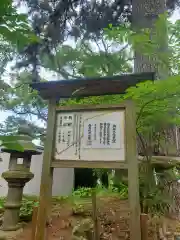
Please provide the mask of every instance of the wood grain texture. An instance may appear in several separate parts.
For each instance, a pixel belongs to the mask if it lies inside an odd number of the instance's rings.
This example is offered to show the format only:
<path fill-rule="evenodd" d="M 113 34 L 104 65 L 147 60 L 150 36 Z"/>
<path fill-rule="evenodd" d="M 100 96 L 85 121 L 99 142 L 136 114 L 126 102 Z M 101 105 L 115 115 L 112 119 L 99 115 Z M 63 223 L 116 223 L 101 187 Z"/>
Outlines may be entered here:
<path fill-rule="evenodd" d="M 116 169 L 120 168 L 123 169 L 127 169 L 128 167 L 128 165 L 124 162 L 118 161 L 120 162 L 108 161 L 93 161 L 69 160 L 53 160 L 51 166 L 51 167 L 56 168 L 97 168 Z"/>
<path fill-rule="evenodd" d="M 94 162 L 87 161 L 73 160 L 53 159 L 52 162 L 51 167 L 56 168 L 105 168 L 109 169 L 110 164 L 112 169 L 128 169 L 128 165 L 126 162 L 120 161 L 119 162 L 109 161 L 104 162 L 103 160 L 101 161 L 92 161 Z M 180 164 L 180 157 L 162 156 L 152 156 L 152 163 L 155 164 L 160 164 L 174 166 L 178 164 Z M 139 165 L 141 162 L 147 161 L 141 156 L 138 157 L 138 161 Z"/>
<path fill-rule="evenodd" d="M 139 195 L 138 161 L 136 145 L 136 129 L 135 108 L 133 104 L 129 101 L 116 105 L 104 105 L 80 106 L 56 107 L 54 101 L 49 104 L 48 122 L 47 137 L 45 146 L 43 163 L 41 183 L 40 196 L 40 204 L 38 213 L 35 240 L 44 240 L 46 223 L 47 218 L 49 210 L 48 206 L 50 206 L 50 199 L 52 195 L 51 191 L 52 187 L 52 180 L 53 174 L 52 168 L 109 168 L 113 169 L 117 168 L 122 169 L 128 169 L 129 204 L 130 206 L 131 217 L 130 232 L 131 240 L 141 240 L 140 216 Z M 125 157 L 126 161 L 87 161 L 73 160 L 54 159 L 54 143 L 55 137 L 56 115 L 59 112 L 85 111 L 100 110 L 108 110 L 110 111 L 122 109 L 125 111 Z"/>
<path fill-rule="evenodd" d="M 136 239 L 137 240 L 141 240 L 140 216 L 140 210 L 139 189 L 139 171 L 137 155 L 136 134 L 136 122 L 135 107 L 133 103 L 131 103 L 126 110 L 125 117 L 125 122 L 126 126 L 125 128 L 126 132 L 125 137 L 126 135 L 126 157 L 128 165 L 128 196 L 131 213 L 130 224 L 130 239 L 132 240 Z"/>
<path fill-rule="evenodd" d="M 35 236 L 35 240 L 43 240 L 45 239 L 46 231 L 46 224 L 49 211 L 50 201 L 52 193 L 51 192 L 52 184 L 53 172 L 51 168 L 51 162 L 54 150 L 53 148 L 54 144 L 54 139 L 55 119 L 55 115 L 56 117 L 55 110 L 56 102 L 53 100 L 49 102 L 48 113 L 47 133 L 46 138 L 43 160 L 42 171 L 41 180 L 40 193 L 39 208 L 37 218 L 36 232 Z"/>
<path fill-rule="evenodd" d="M 96 193 L 96 189 L 93 189 L 92 192 L 92 216 L 94 224 L 94 239 L 92 240 L 99 240 L 99 233 L 98 224 L 97 209 L 97 200 Z"/>
<path fill-rule="evenodd" d="M 68 81 L 63 80 L 35 83 L 31 84 L 31 87 L 39 92 L 40 95 L 45 99 L 50 99 L 54 98 L 58 99 L 63 98 L 84 97 L 105 95 L 120 94 L 124 93 L 130 87 L 134 86 L 138 83 L 148 80 L 154 80 L 154 73 L 150 72 L 151 73 L 144 72 L 146 73 L 130 74 L 125 74 L 118 76 L 113 76 L 86 78 L 68 80 Z"/>
<path fill-rule="evenodd" d="M 122 103 L 118 104 L 112 104 L 114 105 L 106 104 L 90 105 L 79 105 L 63 106 L 57 106 L 56 109 L 57 113 L 59 110 L 61 113 L 64 112 L 69 112 L 78 111 L 76 112 L 83 111 L 89 111 L 98 110 L 96 111 L 107 110 L 111 111 L 114 110 L 118 110 L 116 109 L 121 110 L 121 109 L 123 110 L 131 104 L 130 101 L 123 101 Z"/>
<path fill-rule="evenodd" d="M 31 237 L 31 240 L 35 240 L 36 227 L 37 221 L 38 207 L 36 206 L 37 207 L 33 207 L 32 223 L 32 230 L 31 235 L 32 233 Z"/>
<path fill-rule="evenodd" d="M 146 214 L 142 214 L 140 215 L 141 229 L 141 240 L 148 240 L 148 215 Z"/>

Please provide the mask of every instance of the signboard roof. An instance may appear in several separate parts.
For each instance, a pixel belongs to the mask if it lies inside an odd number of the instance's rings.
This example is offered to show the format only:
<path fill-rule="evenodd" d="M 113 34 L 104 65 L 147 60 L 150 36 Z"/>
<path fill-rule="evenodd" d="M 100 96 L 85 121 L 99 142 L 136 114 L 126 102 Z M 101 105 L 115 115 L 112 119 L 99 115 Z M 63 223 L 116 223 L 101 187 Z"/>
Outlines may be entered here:
<path fill-rule="evenodd" d="M 146 80 L 154 80 L 154 72 L 148 72 L 150 73 L 131 74 L 109 77 L 101 77 L 87 78 L 67 80 L 52 81 L 36 83 L 31 84 L 32 88 L 38 91 L 42 98 L 46 99 L 50 99 L 54 98 L 57 99 L 62 98 L 66 98 L 96 96 L 106 95 L 119 94 L 125 93 L 126 89 L 137 84 Z"/>

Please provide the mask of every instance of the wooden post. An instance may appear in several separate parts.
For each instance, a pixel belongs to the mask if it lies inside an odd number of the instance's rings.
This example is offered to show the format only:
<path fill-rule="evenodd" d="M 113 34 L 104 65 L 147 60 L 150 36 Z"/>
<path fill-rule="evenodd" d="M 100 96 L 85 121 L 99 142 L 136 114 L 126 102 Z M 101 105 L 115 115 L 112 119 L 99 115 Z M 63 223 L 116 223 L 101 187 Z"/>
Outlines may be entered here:
<path fill-rule="evenodd" d="M 148 240 L 148 215 L 146 214 L 142 214 L 140 215 L 141 229 L 141 240 Z"/>
<path fill-rule="evenodd" d="M 92 213 L 94 224 L 94 240 L 99 240 L 99 236 L 98 225 L 97 213 L 96 198 L 96 189 L 93 189 L 92 192 Z"/>
<path fill-rule="evenodd" d="M 37 221 L 38 208 L 36 205 L 33 209 L 32 222 L 32 231 L 31 240 L 34 240 L 35 238 L 36 227 Z"/>
<path fill-rule="evenodd" d="M 141 236 L 140 217 L 140 211 L 139 190 L 139 175 L 138 158 L 136 140 L 136 122 L 135 107 L 133 103 L 129 102 L 129 103 L 126 109 L 125 118 L 126 118 L 125 123 L 127 127 L 125 128 L 126 130 L 126 157 L 128 165 L 128 196 L 130 208 L 131 215 L 130 220 L 130 240 L 141 240 Z"/>
<path fill-rule="evenodd" d="M 47 219 L 49 225 L 51 221 L 51 217 L 52 203 L 52 192 L 53 178 L 54 168 L 50 168 L 50 177 L 49 188 L 49 192 L 48 194 L 49 196 L 47 210 Z"/>
<path fill-rule="evenodd" d="M 39 207 L 37 219 L 36 231 L 35 236 L 35 240 L 45 240 L 46 230 L 46 226 L 48 214 L 50 210 L 48 206 L 50 206 L 51 192 L 52 184 L 53 172 L 51 168 L 51 163 L 53 155 L 54 141 L 54 134 L 55 124 L 56 112 L 55 110 L 56 106 L 56 102 L 55 100 L 51 100 L 49 101 L 48 114 L 48 119 L 47 128 L 46 141 L 44 151 L 41 180 L 40 193 Z"/>

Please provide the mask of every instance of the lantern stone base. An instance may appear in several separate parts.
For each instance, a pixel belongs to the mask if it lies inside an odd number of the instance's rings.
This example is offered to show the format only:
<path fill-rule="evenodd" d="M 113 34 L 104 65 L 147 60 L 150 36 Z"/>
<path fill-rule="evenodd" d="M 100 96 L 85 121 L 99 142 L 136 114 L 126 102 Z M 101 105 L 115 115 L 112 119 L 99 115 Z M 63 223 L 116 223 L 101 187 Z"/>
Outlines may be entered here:
<path fill-rule="evenodd" d="M 20 234 L 21 234 L 23 230 L 24 229 L 20 228 L 19 229 L 15 231 L 16 230 L 12 231 L 6 231 L 0 230 L 0 240 L 3 240 L 12 239 L 16 237 Z"/>
<path fill-rule="evenodd" d="M 19 224 L 18 224 L 14 226 L 2 226 L 0 229 L 0 231 L 5 232 L 9 232 L 7 231 L 11 232 L 16 231 L 22 228 L 23 227 Z"/>
<path fill-rule="evenodd" d="M 34 176 L 34 174 L 28 171 L 7 171 L 2 174 L 2 176 L 8 183 L 8 194 L 6 202 L 4 205 L 5 210 L 4 213 L 2 228 L 0 228 L 4 231 L 15 231 L 21 227 L 19 224 L 19 215 L 21 204 L 22 197 L 23 193 L 23 188 L 27 182 L 29 182 Z"/>

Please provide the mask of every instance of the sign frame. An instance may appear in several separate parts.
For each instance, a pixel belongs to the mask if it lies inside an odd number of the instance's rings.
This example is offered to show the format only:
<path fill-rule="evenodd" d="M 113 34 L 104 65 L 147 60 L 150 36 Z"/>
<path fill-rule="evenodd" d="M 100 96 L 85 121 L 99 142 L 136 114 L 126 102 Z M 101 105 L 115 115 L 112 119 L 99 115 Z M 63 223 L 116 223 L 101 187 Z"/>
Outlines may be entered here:
<path fill-rule="evenodd" d="M 58 113 L 69 113 L 78 112 L 103 111 L 107 111 L 120 110 L 124 111 L 124 127 L 125 125 L 124 134 L 125 155 L 125 161 L 120 160 L 116 161 L 106 161 L 100 160 L 96 161 L 76 160 L 77 159 L 68 160 L 62 159 L 61 161 L 60 159 L 56 160 L 53 156 L 52 163 L 51 167 L 62 168 L 108 168 L 117 169 L 121 168 L 122 169 L 127 169 L 128 167 L 128 163 L 127 159 L 128 153 L 127 145 L 129 145 L 131 140 L 129 136 L 128 130 L 128 126 L 131 124 L 131 120 L 128 116 L 129 109 L 131 104 L 130 102 L 123 102 L 125 103 L 114 105 L 109 105 L 105 104 L 99 105 L 82 105 L 68 106 L 64 106 L 56 107 L 56 122 Z"/>
<path fill-rule="evenodd" d="M 139 188 L 139 175 L 138 158 L 136 142 L 136 121 L 135 106 L 132 101 L 127 101 L 120 104 L 114 105 L 85 105 L 65 106 L 57 107 L 55 100 L 51 99 L 49 102 L 48 120 L 47 129 L 47 134 L 44 152 L 41 181 L 40 194 L 40 201 L 37 218 L 37 223 L 36 227 L 35 240 L 44 240 L 46 231 L 45 232 L 45 228 L 48 216 L 50 216 L 51 208 L 52 189 L 53 177 L 53 168 L 98 168 L 121 169 L 128 169 L 128 195 L 130 215 L 130 239 L 132 240 L 135 238 L 139 240 L 141 239 L 140 216 Z M 54 160 L 55 145 L 56 129 L 55 130 L 56 123 L 56 119 L 57 113 L 62 112 L 84 111 L 101 110 L 115 110 L 118 109 L 123 109 L 125 112 L 125 162 L 119 161 L 114 162 L 112 161 L 91 161 L 93 162 L 82 160 Z"/>

